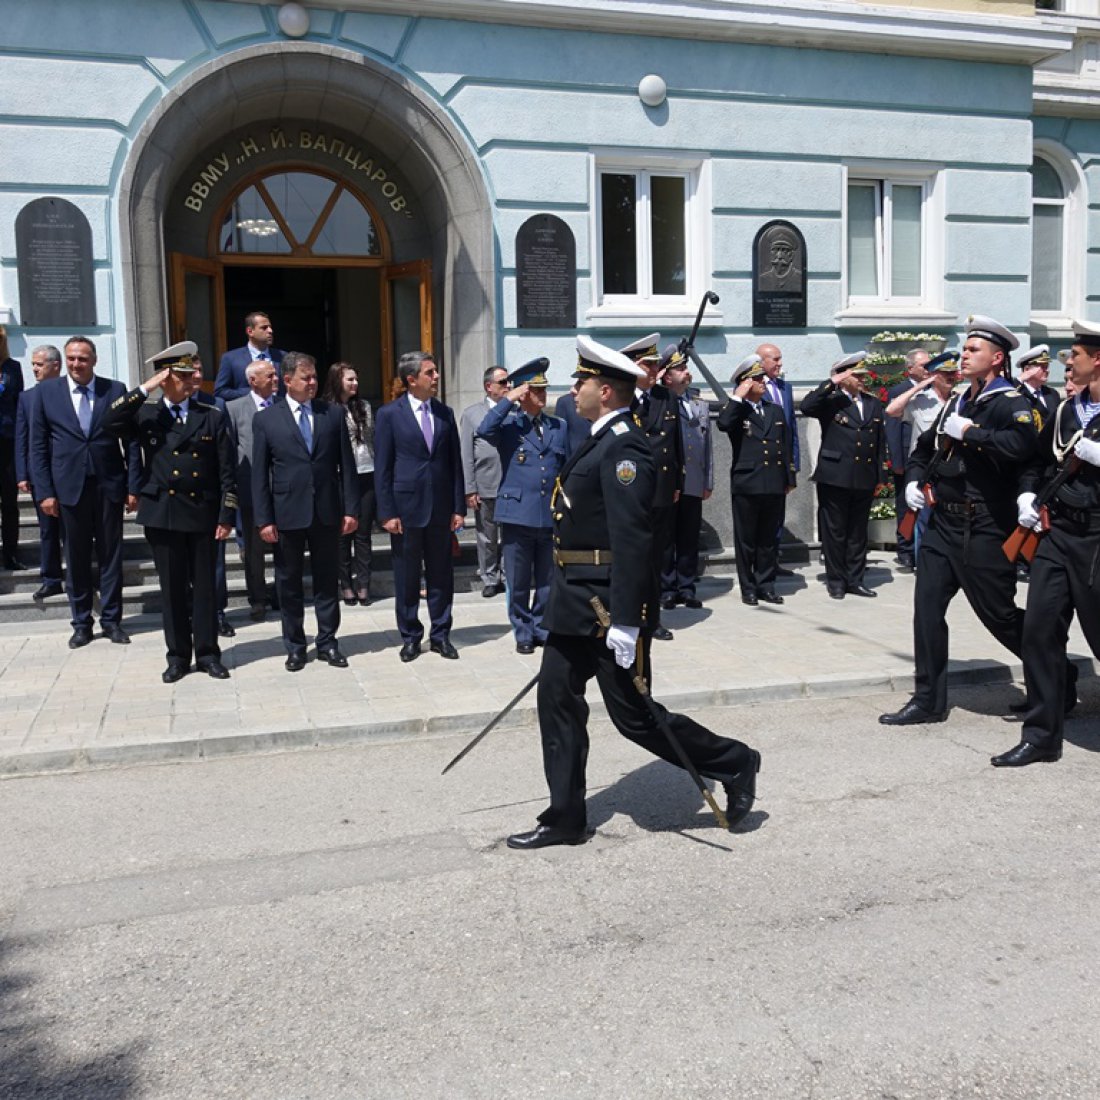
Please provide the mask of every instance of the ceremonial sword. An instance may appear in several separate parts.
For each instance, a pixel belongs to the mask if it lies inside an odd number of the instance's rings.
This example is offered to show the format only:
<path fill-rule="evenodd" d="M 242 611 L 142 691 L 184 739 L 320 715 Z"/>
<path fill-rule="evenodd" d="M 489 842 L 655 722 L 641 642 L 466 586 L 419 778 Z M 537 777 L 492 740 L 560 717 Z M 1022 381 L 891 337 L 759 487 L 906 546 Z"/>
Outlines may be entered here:
<path fill-rule="evenodd" d="M 536 673 L 531 679 L 500 712 L 495 715 L 488 723 L 443 769 L 441 775 L 445 774 L 458 763 L 482 741 L 487 734 L 522 700 L 537 683 L 540 675 Z"/>

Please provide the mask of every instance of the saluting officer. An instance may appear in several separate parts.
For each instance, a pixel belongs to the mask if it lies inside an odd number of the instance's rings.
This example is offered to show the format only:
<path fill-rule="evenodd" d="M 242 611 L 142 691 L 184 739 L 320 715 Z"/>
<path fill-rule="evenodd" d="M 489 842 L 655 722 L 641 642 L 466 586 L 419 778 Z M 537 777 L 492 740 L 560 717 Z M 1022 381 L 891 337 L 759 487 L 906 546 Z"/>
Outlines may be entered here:
<path fill-rule="evenodd" d="M 229 537 L 237 506 L 234 455 L 223 413 L 213 405 L 201 404 L 193 398 L 198 382 L 192 365 L 197 346 L 189 340 L 170 347 L 145 361 L 157 370 L 148 381 L 116 400 L 103 416 L 102 427 L 127 439 L 136 438 L 141 450 L 141 470 L 137 517 L 152 548 L 162 595 L 164 628 L 167 645 L 167 667 L 161 678 L 166 683 L 176 682 L 189 672 L 193 651 L 198 669 L 214 678 L 225 679 L 230 675 L 220 660 L 217 626 L 216 543 Z M 164 400 L 146 403 L 147 396 L 162 388 Z"/>
<path fill-rule="evenodd" d="M 524 850 L 586 841 L 585 770 L 588 749 L 586 683 L 595 675 L 611 721 L 624 736 L 675 765 L 680 762 L 632 680 L 634 667 L 649 681 L 649 660 L 643 632 L 653 593 L 652 564 L 654 557 L 652 503 L 656 479 L 652 449 L 631 416 L 633 390 L 644 371 L 623 355 L 579 335 L 574 391 L 578 413 L 592 423 L 591 434 L 561 470 L 554 498 L 555 566 L 545 624 L 548 631 L 538 683 L 538 710 L 550 804 L 534 830 L 509 837 L 507 846 Z M 729 822 L 732 826 L 747 816 L 754 799 L 760 754 L 737 741 L 720 737 L 683 715 L 667 714 L 667 722 L 700 773 L 723 783 L 729 797 Z M 599 598 L 611 621 L 605 637 L 592 598 Z"/>
<path fill-rule="evenodd" d="M 786 494 L 795 487 L 796 473 L 793 455 L 792 430 L 782 406 L 765 400 L 766 377 L 760 356 L 752 353 L 735 367 L 731 381 L 736 389 L 718 415 L 718 428 L 730 436 L 732 459 L 730 474 L 736 565 L 743 603 L 755 607 L 759 601 L 782 605 L 784 599 L 775 592 L 774 583 L 777 565 L 777 548 L 775 532 L 783 517 Z"/>
<path fill-rule="evenodd" d="M 633 412 L 652 449 L 655 462 L 655 486 L 653 503 L 654 557 L 654 582 L 657 594 L 650 624 L 648 628 L 654 638 L 671 641 L 673 633 L 661 624 L 659 599 L 661 563 L 674 536 L 675 524 L 675 507 L 683 487 L 684 469 L 678 400 L 665 386 L 655 383 L 661 368 L 661 355 L 658 349 L 660 333 L 652 333 L 627 345 L 619 351 L 643 370 L 636 384 Z"/>
<path fill-rule="evenodd" d="M 1040 431 L 1047 421 L 1052 417 L 1061 401 L 1058 391 L 1048 384 L 1051 359 L 1049 345 L 1041 344 L 1031 348 L 1017 358 L 1016 365 L 1018 380 L 1015 386 L 1036 413 L 1037 427 Z"/>
<path fill-rule="evenodd" d="M 1035 459 L 1023 473 L 1017 505 L 1019 526 L 1041 528 L 1035 497 L 1067 462 L 1077 467 L 1048 503 L 1049 530 L 1042 537 L 1033 561 L 1023 624 L 1023 664 L 1028 699 L 1020 744 L 990 760 L 994 766 L 1012 768 L 1061 758 L 1065 712 L 1076 700 L 1075 679 L 1066 660 L 1068 629 L 1075 612 L 1093 655 L 1100 656 L 1100 591 L 1097 587 L 1097 562 L 1100 558 L 1100 392 L 1100 326 L 1076 322 L 1068 363 L 1076 393 L 1048 417 L 1040 434 Z"/>
<path fill-rule="evenodd" d="M 801 406 L 802 415 L 820 420 L 822 435 L 818 460 L 813 476 L 817 488 L 819 529 L 825 561 L 828 595 L 840 600 L 848 593 L 871 598 L 878 594 L 864 584 L 867 550 L 869 517 L 876 487 L 886 478 L 885 410 L 881 400 L 865 391 L 863 383 L 868 371 L 860 365 L 868 353 L 861 351 L 843 358 L 833 365 L 830 379 L 804 397 Z"/>
<path fill-rule="evenodd" d="M 568 429 L 561 419 L 545 414 L 548 358 L 535 358 L 507 376 L 508 390 L 483 419 L 475 434 L 497 447 L 503 472 L 496 499 L 495 521 L 501 525 L 502 562 L 507 583 L 508 612 L 519 654 L 533 654 L 535 646 L 544 644 L 546 635 L 542 622 L 549 593 L 552 570 L 552 526 L 550 502 L 557 476 L 565 461 L 568 444 Z"/>
<path fill-rule="evenodd" d="M 1018 484 L 1023 467 L 1034 456 L 1037 436 L 1031 410 L 1007 376 L 1011 368 L 1010 353 L 1020 345 L 1009 329 L 988 316 L 970 317 L 960 361 L 962 378 L 970 386 L 949 399 L 932 427 L 922 433 L 910 456 L 905 494 L 908 507 L 917 508 L 926 503 L 925 485 L 935 503 L 921 545 L 915 592 L 914 629 L 915 692 L 898 712 L 880 715 L 879 722 L 892 726 L 944 721 L 947 711 L 948 629 L 945 618 L 950 601 L 961 587 L 977 617 L 1001 644 L 1020 657 L 1023 614 L 1015 605 L 1016 571 L 1002 551 L 1002 543 L 1016 526 Z"/>

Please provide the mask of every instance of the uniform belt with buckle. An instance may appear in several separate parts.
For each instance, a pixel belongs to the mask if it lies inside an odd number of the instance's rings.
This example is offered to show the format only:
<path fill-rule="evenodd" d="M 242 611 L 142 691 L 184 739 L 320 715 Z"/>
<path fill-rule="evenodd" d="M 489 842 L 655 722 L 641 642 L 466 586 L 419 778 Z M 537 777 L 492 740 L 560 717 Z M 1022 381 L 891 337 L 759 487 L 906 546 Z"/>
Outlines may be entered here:
<path fill-rule="evenodd" d="M 598 549 L 574 550 L 563 550 L 555 549 L 554 554 L 555 564 L 560 567 L 568 565 L 582 564 L 593 565 L 609 565 L 612 561 L 612 554 L 610 550 Z"/>

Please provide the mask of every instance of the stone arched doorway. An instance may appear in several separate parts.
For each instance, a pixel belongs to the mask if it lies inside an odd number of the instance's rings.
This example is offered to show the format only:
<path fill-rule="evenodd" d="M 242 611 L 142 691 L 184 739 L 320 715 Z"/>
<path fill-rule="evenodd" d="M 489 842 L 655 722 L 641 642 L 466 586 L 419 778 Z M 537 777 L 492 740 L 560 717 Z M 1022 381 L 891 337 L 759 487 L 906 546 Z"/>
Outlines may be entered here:
<path fill-rule="evenodd" d="M 321 173 L 356 190 L 376 216 L 388 249 L 384 259 L 406 282 L 431 270 L 422 292 L 450 403 L 460 404 L 480 394 L 482 368 L 495 358 L 493 251 L 490 202 L 476 157 L 440 107 L 400 75 L 353 52 L 306 43 L 286 43 L 230 53 L 188 75 L 155 109 L 133 145 L 120 188 L 123 275 L 132 379 L 138 376 L 142 359 L 170 340 L 173 309 L 170 255 L 219 262 L 216 236 L 223 210 L 249 178 L 279 169 Z M 225 336 L 232 347 L 240 335 L 231 329 Z"/>

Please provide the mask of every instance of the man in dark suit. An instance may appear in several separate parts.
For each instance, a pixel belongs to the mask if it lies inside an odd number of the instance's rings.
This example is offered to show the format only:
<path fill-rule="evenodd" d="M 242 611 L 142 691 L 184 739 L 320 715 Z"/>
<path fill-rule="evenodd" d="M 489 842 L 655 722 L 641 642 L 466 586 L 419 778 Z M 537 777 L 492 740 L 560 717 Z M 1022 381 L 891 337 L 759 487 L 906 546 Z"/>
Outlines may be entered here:
<path fill-rule="evenodd" d="M 903 501 L 906 480 L 905 471 L 912 440 L 912 425 L 900 416 L 888 415 L 885 424 L 887 453 L 891 468 L 895 491 L 897 522 L 901 523 L 906 511 Z M 907 353 L 905 358 L 906 366 L 904 379 L 887 390 L 888 403 L 918 385 L 927 375 L 926 366 L 930 358 L 929 353 L 922 348 L 916 348 Z M 915 565 L 915 550 L 913 537 L 904 537 L 899 529 L 897 533 L 897 561 L 902 571 L 912 571 Z"/>
<path fill-rule="evenodd" d="M 426 578 L 431 650 L 450 660 L 459 656 L 450 639 L 454 582 L 451 535 L 463 526 L 466 504 L 459 435 L 453 411 L 436 399 L 441 376 L 432 356 L 425 351 L 402 354 L 396 373 L 408 392 L 379 410 L 375 430 L 375 468 L 378 514 L 383 527 L 390 533 L 394 576 L 396 621 L 403 641 L 400 656 L 403 662 L 413 661 L 420 655 L 423 627 L 419 619 L 419 580 L 422 566 Z"/>
<path fill-rule="evenodd" d="M 37 601 L 63 593 L 61 554 L 61 539 L 60 520 L 43 512 L 35 499 L 40 535 L 40 556 L 39 569 L 41 584 L 31 597 Z M 34 408 L 41 394 L 37 385 L 20 394 L 16 423 L 16 448 L 15 459 L 18 488 L 35 498 L 31 481 L 30 427 Z M 32 370 L 37 383 L 60 376 L 62 352 L 53 345 L 40 345 L 31 351 Z"/>
<path fill-rule="evenodd" d="M 1047 344 L 1039 344 L 1018 357 L 1016 362 L 1017 372 L 1016 388 L 1028 401 L 1035 414 L 1037 430 L 1041 430 L 1056 411 L 1062 397 L 1056 389 L 1048 384 L 1050 369 L 1050 350 Z"/>
<path fill-rule="evenodd" d="M 654 558 L 654 610 L 649 625 L 651 636 L 659 640 L 672 640 L 673 633 L 660 622 L 661 567 L 666 552 L 674 537 L 676 506 L 683 486 L 684 470 L 678 401 L 665 386 L 655 382 L 661 367 L 661 355 L 658 349 L 659 333 L 652 333 L 620 349 L 621 353 L 646 371 L 645 376 L 639 379 L 632 412 L 653 450 L 656 476 L 653 506 Z"/>
<path fill-rule="evenodd" d="M 786 494 L 796 485 L 791 432 L 781 405 L 764 400 L 765 377 L 759 355 L 747 356 L 735 369 L 732 380 L 736 387 L 729 401 L 719 413 L 718 428 L 729 435 L 732 450 L 731 489 L 736 563 L 742 602 L 755 607 L 761 601 L 778 605 L 785 601 L 773 588 L 776 569 L 775 526 L 782 518 Z"/>
<path fill-rule="evenodd" d="M 230 434 L 236 450 L 239 518 L 238 529 L 243 542 L 246 588 L 252 620 L 261 622 L 266 612 L 265 545 L 255 524 L 251 482 L 253 439 L 253 419 L 258 412 L 274 403 L 278 374 L 272 363 L 257 360 L 246 369 L 249 393 L 228 403 L 226 409 Z"/>
<path fill-rule="evenodd" d="M 252 312 L 245 319 L 245 326 L 248 339 L 245 346 L 228 351 L 222 356 L 215 382 L 214 395 L 227 402 L 246 395 L 249 391 L 246 372 L 249 365 L 258 360 L 272 362 L 278 370 L 286 353 L 273 347 L 273 331 L 270 319 L 262 312 Z M 281 375 L 278 382 L 278 396 L 284 396 L 286 392 Z"/>
<path fill-rule="evenodd" d="M 560 396 L 555 405 L 555 415 L 566 423 L 568 434 L 568 451 L 570 455 L 587 439 L 590 433 L 590 424 L 577 412 L 573 393 L 571 389 Z"/>
<path fill-rule="evenodd" d="M 868 372 L 860 366 L 867 353 L 859 352 L 842 359 L 833 366 L 830 379 L 802 399 L 801 410 L 804 416 L 816 418 L 821 423 L 822 439 L 813 479 L 817 485 L 819 530 L 825 559 L 828 595 L 840 600 L 848 593 L 870 598 L 878 595 L 863 583 L 866 564 L 869 516 L 875 489 L 885 476 L 885 413 L 882 401 L 864 391 L 862 379 Z"/>
<path fill-rule="evenodd" d="M 318 626 L 316 641 L 318 659 L 340 669 L 348 666 L 336 640 L 340 621 L 338 592 L 340 536 L 353 533 L 357 526 L 359 485 L 343 408 L 315 399 L 317 388 L 316 364 L 312 356 L 290 352 L 283 358 L 282 369 L 287 396 L 253 418 L 252 490 L 254 517 L 261 539 L 275 546 L 275 580 L 281 611 L 288 672 L 300 671 L 306 664 L 306 639 L 304 631 L 303 559 L 307 545 L 310 550 L 314 603 Z"/>
<path fill-rule="evenodd" d="M 103 429 L 137 441 L 141 449 L 142 467 L 137 517 L 151 546 L 162 593 L 164 630 L 167 646 L 167 666 L 161 679 L 170 685 L 189 673 L 193 653 L 199 670 L 218 680 L 230 677 L 222 662 L 218 640 L 217 545 L 228 537 L 236 507 L 234 460 L 223 412 L 212 404 L 197 401 L 194 396 L 202 378 L 193 367 L 195 344 L 185 340 L 146 360 L 157 371 L 148 381 L 113 402 L 102 418 Z M 163 401 L 145 401 L 156 389 L 163 389 Z"/>
<path fill-rule="evenodd" d="M 31 418 L 31 478 L 36 500 L 44 513 L 61 519 L 64 540 L 67 587 L 74 631 L 68 646 L 75 649 L 91 643 L 93 627 L 93 545 L 100 569 L 101 622 L 104 635 L 117 644 L 129 644 L 129 637 L 120 625 L 122 605 L 122 508 L 135 509 L 140 464 L 136 442 L 128 445 L 125 454 L 117 436 L 103 429 L 101 421 L 107 408 L 127 391 L 121 382 L 97 377 L 94 370 L 98 355 L 91 339 L 76 335 L 64 347 L 67 376 L 44 381 Z"/>
<path fill-rule="evenodd" d="M 782 407 L 785 421 L 791 432 L 793 462 L 796 474 L 801 471 L 799 435 L 791 385 L 782 377 L 782 353 L 778 346 L 767 342 L 757 348 L 755 354 L 759 356 L 765 378 L 764 382 L 765 388 L 763 399 Z M 785 518 L 785 497 L 775 533 L 775 573 L 771 580 L 776 576 L 793 576 L 794 572 L 779 566 L 779 555 Z"/>

